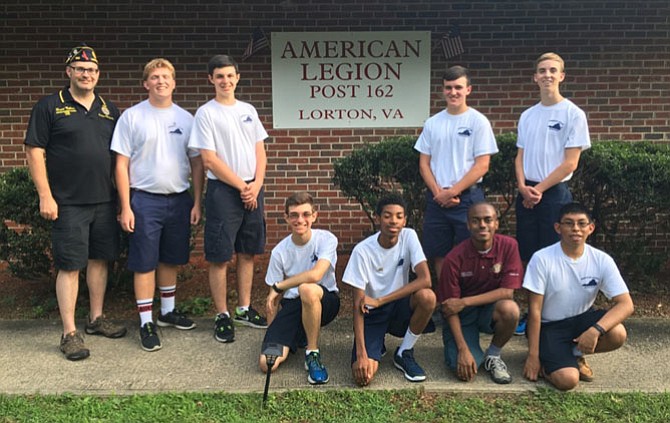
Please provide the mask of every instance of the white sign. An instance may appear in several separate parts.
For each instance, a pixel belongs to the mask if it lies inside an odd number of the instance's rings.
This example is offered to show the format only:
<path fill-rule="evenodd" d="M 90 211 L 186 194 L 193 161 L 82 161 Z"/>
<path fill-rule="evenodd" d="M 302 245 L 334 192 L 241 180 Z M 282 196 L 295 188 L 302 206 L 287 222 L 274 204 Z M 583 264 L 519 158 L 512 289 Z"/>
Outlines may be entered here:
<path fill-rule="evenodd" d="M 430 32 L 407 32 L 334 32 L 300 33 L 278 32 L 272 33 L 272 62 L 273 128 L 347 128 L 370 127 L 421 127 L 429 115 L 430 77 Z"/>

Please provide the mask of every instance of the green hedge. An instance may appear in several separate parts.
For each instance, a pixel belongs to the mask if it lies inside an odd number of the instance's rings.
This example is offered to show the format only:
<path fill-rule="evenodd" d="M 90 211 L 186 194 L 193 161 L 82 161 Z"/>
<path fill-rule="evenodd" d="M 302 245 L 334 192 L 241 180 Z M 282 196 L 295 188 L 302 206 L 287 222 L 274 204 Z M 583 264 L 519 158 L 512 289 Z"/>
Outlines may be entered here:
<path fill-rule="evenodd" d="M 670 150 L 667 145 L 609 141 L 595 142 L 592 148 L 582 154 L 579 168 L 570 182 L 574 198 L 591 209 L 597 224 L 596 234 L 590 242 L 611 253 L 628 272 L 641 274 L 654 274 L 667 259 L 667 247 L 654 247 L 652 240 L 660 235 L 669 233 L 668 214 L 670 207 Z M 358 202 L 367 214 L 374 231 L 373 207 L 379 197 L 390 191 L 401 192 L 408 203 L 408 225 L 420 231 L 425 203 L 425 187 L 418 170 L 418 153 L 413 148 L 415 137 L 396 137 L 374 144 L 368 144 L 335 162 L 333 180 L 345 196 Z M 516 194 L 516 182 L 514 172 L 514 159 L 516 155 L 516 135 L 511 132 L 497 136 L 497 141 L 500 152 L 492 157 L 489 171 L 482 182 L 487 196 L 500 204 L 502 232 L 512 233 L 513 207 Z"/>
<path fill-rule="evenodd" d="M 0 259 L 8 262 L 10 271 L 17 276 L 24 278 L 35 278 L 49 275 L 51 270 L 50 253 L 51 249 L 50 238 L 51 223 L 42 218 L 39 213 L 39 200 L 27 168 L 16 168 L 0 175 L 0 224 Z M 9 228 L 6 223 L 13 226 L 17 224 L 22 226 L 18 231 L 13 228 Z"/>

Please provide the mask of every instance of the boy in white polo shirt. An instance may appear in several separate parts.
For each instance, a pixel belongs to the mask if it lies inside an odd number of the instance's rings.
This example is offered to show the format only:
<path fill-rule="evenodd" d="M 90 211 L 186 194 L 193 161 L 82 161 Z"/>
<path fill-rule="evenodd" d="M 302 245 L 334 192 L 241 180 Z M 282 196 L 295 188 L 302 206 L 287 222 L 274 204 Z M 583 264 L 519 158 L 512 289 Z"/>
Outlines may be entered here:
<path fill-rule="evenodd" d="M 570 203 L 560 208 L 554 228 L 560 236 L 560 241 L 535 253 L 529 262 L 522 286 L 529 291 L 529 314 L 527 326 L 528 354 L 524 368 L 524 376 L 534 382 L 540 374 L 550 383 L 560 390 L 571 390 L 581 381 L 592 381 L 593 371 L 584 359 L 584 355 L 612 351 L 622 346 L 628 336 L 622 322 L 633 313 L 633 301 L 613 259 L 605 253 L 585 243 L 587 238 L 594 232 L 595 226 L 587 210 L 578 203 Z M 592 305 L 600 291 L 614 304 L 609 309 L 595 310 Z"/>
<path fill-rule="evenodd" d="M 379 221 L 380 231 L 359 243 L 352 252 L 342 280 L 353 287 L 354 346 L 352 352 L 352 371 L 354 379 L 359 386 L 369 385 L 378 369 L 379 362 L 385 353 L 384 339 L 386 332 L 404 339 L 393 356 L 394 365 L 404 373 L 405 378 L 413 382 L 426 380 L 425 372 L 414 359 L 414 346 L 421 333 L 435 331 L 431 318 L 437 299 L 431 288 L 430 272 L 417 235 L 413 229 L 405 228 L 406 218 L 406 204 L 400 195 L 388 195 L 377 202 L 375 213 Z M 410 268 L 416 273 L 417 278 L 410 282 L 409 277 Z"/>
<path fill-rule="evenodd" d="M 298 347 L 305 346 L 305 369 L 309 372 L 308 379 L 309 384 L 326 384 L 329 380 L 327 370 L 321 361 L 321 354 L 318 344 L 320 328 L 331 322 L 339 312 L 340 302 L 335 276 L 335 269 L 337 258 L 337 238 L 331 232 L 321 229 L 311 229 L 317 215 L 312 196 L 304 191 L 289 196 L 285 203 L 285 218 L 291 229 L 291 234 L 278 243 L 272 252 L 266 276 L 266 283 L 271 286 L 266 302 L 267 316 L 270 323 L 263 342 L 264 347 L 267 343 L 277 343 L 283 346 L 282 356 L 277 357 L 273 370 L 288 357 L 288 351 L 295 352 Z M 259 364 L 263 373 L 268 371 L 265 355 L 261 353 Z"/>
<path fill-rule="evenodd" d="M 443 75 L 443 93 L 446 103 L 446 109 L 439 112 L 426 121 L 422 132 L 414 147 L 420 154 L 419 166 L 421 175 L 427 187 L 423 234 L 423 247 L 426 255 L 432 262 L 439 278 L 444 257 L 453 247 L 469 237 L 467 222 L 467 211 L 471 205 L 484 200 L 484 195 L 478 184 L 489 170 L 490 156 L 498 152 L 496 141 L 489 121 L 484 115 L 467 105 L 467 98 L 472 90 L 468 70 L 461 66 L 453 66 Z"/>
<path fill-rule="evenodd" d="M 146 64 L 143 75 L 144 86 L 148 93 L 148 99 L 130 108 L 123 113 L 116 127 L 110 148 L 116 152 L 116 181 L 121 211 L 119 217 L 119 222 L 123 230 L 129 233 L 128 268 L 134 272 L 134 287 L 140 320 L 140 341 L 144 351 L 158 351 L 162 346 L 153 322 L 152 310 L 155 287 L 158 283 L 161 301 L 161 311 L 157 319 L 158 326 L 171 326 L 184 330 L 195 329 L 195 323 L 174 308 L 178 266 L 189 262 L 191 224 L 197 224 L 201 217 L 201 201 L 204 177 L 203 165 L 198 151 L 187 147 L 194 116 L 172 102 L 172 94 L 176 85 L 174 66 L 167 60 L 159 57 Z M 193 178 L 194 198 L 189 193 L 189 176 Z"/>

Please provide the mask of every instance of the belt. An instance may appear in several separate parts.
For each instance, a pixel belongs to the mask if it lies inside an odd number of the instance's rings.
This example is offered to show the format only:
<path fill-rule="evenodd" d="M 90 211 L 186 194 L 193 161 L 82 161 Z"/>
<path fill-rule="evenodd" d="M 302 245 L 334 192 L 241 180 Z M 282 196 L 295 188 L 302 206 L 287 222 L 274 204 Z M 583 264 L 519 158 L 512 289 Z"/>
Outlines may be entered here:
<path fill-rule="evenodd" d="M 177 193 L 171 193 L 165 194 L 157 193 L 153 193 L 137 189 L 132 188 L 131 190 L 132 192 L 141 193 L 153 196 L 162 197 L 169 197 L 178 196 L 183 194 L 187 192 L 188 191 L 184 191 Z"/>

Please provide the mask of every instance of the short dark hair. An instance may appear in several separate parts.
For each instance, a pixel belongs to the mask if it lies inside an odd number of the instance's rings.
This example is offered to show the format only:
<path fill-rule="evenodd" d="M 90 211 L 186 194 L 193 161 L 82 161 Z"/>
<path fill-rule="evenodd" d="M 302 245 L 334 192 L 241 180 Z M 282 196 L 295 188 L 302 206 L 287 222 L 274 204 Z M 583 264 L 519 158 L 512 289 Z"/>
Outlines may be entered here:
<path fill-rule="evenodd" d="M 586 207 L 581 204 L 577 202 L 571 202 L 573 203 L 568 203 L 564 205 L 560 208 L 557 223 L 560 223 L 564 216 L 570 214 L 582 214 L 586 215 L 590 223 L 593 220 L 591 214 Z"/>
<path fill-rule="evenodd" d="M 211 58 L 208 63 L 208 74 L 212 76 L 215 69 L 230 66 L 234 66 L 236 73 L 239 73 L 239 68 L 237 63 L 231 56 L 227 55 L 219 54 L 221 55 L 216 55 Z"/>
<path fill-rule="evenodd" d="M 473 209 L 478 206 L 487 206 L 492 208 L 494 212 L 497 221 L 499 218 L 499 212 L 497 208 L 491 203 L 485 200 L 481 200 L 474 203 L 469 206 L 467 214 L 468 218 L 470 218 L 470 215 Z"/>
<path fill-rule="evenodd" d="M 304 204 L 310 204 L 314 209 L 314 202 L 313 198 L 309 193 L 305 192 L 297 192 L 288 197 L 285 202 L 285 213 L 288 214 L 290 207 L 298 206 Z"/>
<path fill-rule="evenodd" d="M 470 78 L 468 69 L 459 65 L 449 67 L 443 76 L 443 81 L 453 81 L 462 77 L 465 77 L 467 82 L 468 87 L 470 84 Z"/>
<path fill-rule="evenodd" d="M 392 193 L 383 196 L 379 199 L 376 205 L 375 210 L 375 214 L 380 217 L 384 208 L 389 205 L 398 205 L 402 207 L 404 212 L 406 213 L 407 207 L 406 203 L 404 199 L 400 194 L 396 193 Z"/>

